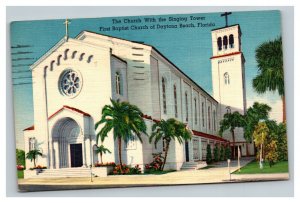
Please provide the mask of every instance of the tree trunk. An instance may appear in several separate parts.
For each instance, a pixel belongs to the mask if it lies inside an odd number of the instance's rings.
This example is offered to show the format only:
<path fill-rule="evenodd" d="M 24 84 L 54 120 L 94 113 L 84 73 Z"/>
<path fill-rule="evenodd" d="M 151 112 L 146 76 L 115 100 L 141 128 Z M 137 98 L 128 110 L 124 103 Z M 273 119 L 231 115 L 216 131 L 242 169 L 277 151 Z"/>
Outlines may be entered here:
<path fill-rule="evenodd" d="M 119 163 L 122 167 L 122 163 L 121 152 L 122 149 L 120 148 L 122 147 L 121 144 L 122 144 L 121 141 L 121 137 L 119 137 L 118 140 L 118 147 L 119 145 L 118 153 L 119 159 Z"/>
<path fill-rule="evenodd" d="M 101 165 L 102 164 L 103 164 L 102 156 L 102 152 L 100 152 Z"/>
<path fill-rule="evenodd" d="M 170 141 L 167 141 L 166 146 L 166 148 L 164 160 L 163 164 L 161 168 L 162 172 L 164 169 L 164 168 L 167 158 L 169 146 Z"/>
<path fill-rule="evenodd" d="M 36 168 L 36 166 L 35 157 L 33 160 L 34 164 L 34 168 Z"/>
<path fill-rule="evenodd" d="M 285 96 L 283 96 L 281 97 L 282 101 L 283 113 L 283 123 L 286 123 L 286 109 Z"/>
<path fill-rule="evenodd" d="M 233 159 L 235 159 L 235 153 L 236 155 L 235 150 L 235 137 L 234 130 L 235 129 L 231 130 L 232 135 L 233 147 Z"/>

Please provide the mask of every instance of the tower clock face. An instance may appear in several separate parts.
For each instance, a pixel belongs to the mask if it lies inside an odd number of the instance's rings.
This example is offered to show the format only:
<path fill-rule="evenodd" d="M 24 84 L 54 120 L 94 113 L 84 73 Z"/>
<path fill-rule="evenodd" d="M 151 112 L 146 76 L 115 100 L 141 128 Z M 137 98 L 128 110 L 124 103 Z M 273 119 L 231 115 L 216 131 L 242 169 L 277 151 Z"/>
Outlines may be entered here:
<path fill-rule="evenodd" d="M 80 91 L 82 87 L 82 79 L 80 75 L 80 74 L 73 70 L 69 69 L 69 70 L 64 71 L 61 75 L 59 83 L 61 93 L 64 95 L 71 97 L 74 97 L 79 94 Z"/>

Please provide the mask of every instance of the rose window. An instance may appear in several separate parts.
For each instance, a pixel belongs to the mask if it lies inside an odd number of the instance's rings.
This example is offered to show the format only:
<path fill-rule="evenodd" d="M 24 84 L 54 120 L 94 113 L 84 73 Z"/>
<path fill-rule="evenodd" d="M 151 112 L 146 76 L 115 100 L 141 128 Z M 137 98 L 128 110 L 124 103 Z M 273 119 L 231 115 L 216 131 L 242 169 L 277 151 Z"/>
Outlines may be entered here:
<path fill-rule="evenodd" d="M 61 78 L 60 83 L 61 92 L 65 95 L 70 96 L 74 96 L 78 94 L 81 89 L 82 85 L 82 81 L 79 74 L 76 72 L 72 70 L 68 70 L 63 73 Z"/>

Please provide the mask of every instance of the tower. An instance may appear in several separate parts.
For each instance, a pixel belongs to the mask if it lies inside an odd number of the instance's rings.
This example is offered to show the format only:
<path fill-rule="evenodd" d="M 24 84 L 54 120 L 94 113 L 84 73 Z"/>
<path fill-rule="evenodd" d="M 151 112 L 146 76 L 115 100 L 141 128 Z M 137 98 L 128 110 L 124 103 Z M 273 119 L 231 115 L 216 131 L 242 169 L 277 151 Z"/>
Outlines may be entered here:
<path fill-rule="evenodd" d="M 220 15 L 225 17 L 226 23 L 225 27 L 218 28 L 211 31 L 213 56 L 211 58 L 213 96 L 219 103 L 219 120 L 223 119 L 224 114 L 238 111 L 241 115 L 245 114 L 246 108 L 245 74 L 245 59 L 242 50 L 241 38 L 242 34 L 240 26 L 237 24 L 228 26 L 228 21 L 227 17 L 231 14 L 226 12 Z M 244 136 L 243 128 L 239 128 L 234 131 L 235 137 L 235 144 L 233 144 L 233 139 L 231 133 L 228 131 L 224 133 L 223 137 L 231 141 L 232 151 L 237 155 L 238 147 L 240 150 L 243 156 L 253 155 L 253 145 L 246 143 Z M 233 150 L 234 145 L 235 149 Z"/>
<path fill-rule="evenodd" d="M 211 34 L 212 40 L 213 56 L 211 57 L 213 93 L 213 97 L 219 102 L 220 106 L 220 117 L 222 118 L 225 113 L 230 112 L 237 111 L 244 115 L 246 109 L 245 80 L 245 72 L 244 67 L 245 61 L 241 46 L 241 37 L 242 33 L 239 25 L 232 25 L 212 30 Z"/>

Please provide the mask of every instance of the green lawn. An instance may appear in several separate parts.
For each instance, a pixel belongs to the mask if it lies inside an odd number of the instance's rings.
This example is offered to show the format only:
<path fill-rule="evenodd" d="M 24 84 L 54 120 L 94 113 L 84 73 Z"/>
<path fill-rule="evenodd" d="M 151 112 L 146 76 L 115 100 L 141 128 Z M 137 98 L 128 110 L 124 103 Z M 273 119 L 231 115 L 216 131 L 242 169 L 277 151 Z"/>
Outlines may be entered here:
<path fill-rule="evenodd" d="M 18 179 L 23 179 L 24 177 L 24 171 L 22 170 L 17 170 L 17 173 Z"/>
<path fill-rule="evenodd" d="M 276 164 L 271 167 L 270 167 L 268 163 L 264 163 L 264 168 L 262 169 L 259 168 L 259 162 L 255 161 L 252 162 L 241 168 L 240 172 L 236 171 L 232 173 L 235 174 L 257 174 L 274 173 L 288 173 L 288 161 L 284 161 L 276 163 Z"/>

